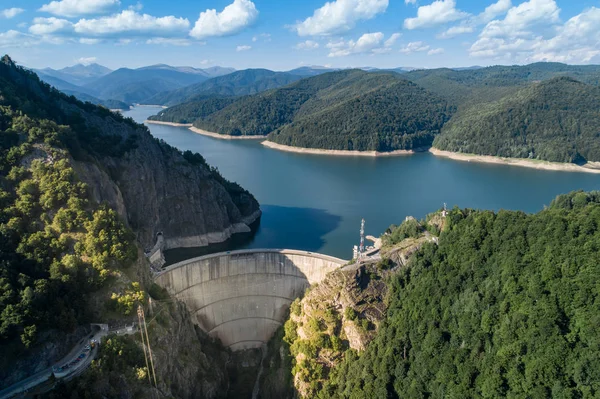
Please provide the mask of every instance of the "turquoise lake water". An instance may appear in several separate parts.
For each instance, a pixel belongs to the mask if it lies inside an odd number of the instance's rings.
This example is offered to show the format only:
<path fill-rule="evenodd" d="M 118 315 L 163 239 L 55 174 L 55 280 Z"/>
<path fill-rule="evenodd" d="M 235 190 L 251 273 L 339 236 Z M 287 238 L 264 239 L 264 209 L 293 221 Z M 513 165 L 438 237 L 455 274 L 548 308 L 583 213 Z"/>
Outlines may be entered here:
<path fill-rule="evenodd" d="M 440 158 L 427 153 L 408 156 L 375 158 L 365 157 L 338 157 L 281 152 L 266 148 L 254 140 L 233 141 L 216 139 L 196 134 L 185 128 L 156 125 L 148 125 L 152 134 L 177 148 L 201 153 L 210 164 L 217 167 L 225 178 L 237 182 L 254 194 L 264 213 L 254 237 L 239 237 L 226 245 L 211 248 L 212 251 L 245 248 L 289 248 L 319 252 L 347 259 L 351 258 L 353 245 L 358 243 L 361 217 L 366 219 L 366 234 L 378 236 L 391 224 L 399 224 L 409 215 L 420 218 L 444 205 L 496 210 L 505 209 L 535 212 L 544 208 L 556 195 L 574 190 L 600 190 L 600 175 L 581 173 L 537 170 L 512 166 L 463 162 Z M 160 111 L 158 107 L 138 107 L 124 113 L 139 122 Z M 183 258 L 204 253 L 207 249 L 179 251 L 176 258 Z"/>

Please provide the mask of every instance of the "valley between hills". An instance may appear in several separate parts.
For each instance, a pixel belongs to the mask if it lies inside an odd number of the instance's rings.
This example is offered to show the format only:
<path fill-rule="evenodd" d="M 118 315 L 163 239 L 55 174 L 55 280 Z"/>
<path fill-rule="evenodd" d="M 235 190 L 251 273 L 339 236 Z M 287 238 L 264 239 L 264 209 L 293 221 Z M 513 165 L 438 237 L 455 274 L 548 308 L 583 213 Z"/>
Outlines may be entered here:
<path fill-rule="evenodd" d="M 225 243 L 239 235 L 255 235 L 268 204 L 221 172 L 200 153 L 179 149 L 152 135 L 148 127 L 109 109 L 143 103 L 170 106 L 149 120 L 203 130 L 230 138 L 257 138 L 267 144 L 301 151 L 350 151 L 365 154 L 405 155 L 425 151 L 482 162 L 502 158 L 504 162 L 594 173 L 600 160 L 598 67 L 545 63 L 508 67 L 382 71 L 303 69 L 288 71 L 175 68 L 163 65 L 133 70 L 108 71 L 99 66 L 63 71 L 25 69 L 5 55 L 0 62 L 0 345 L 0 396 L 31 395 L 47 398 L 197 398 L 552 397 L 595 398 L 600 392 L 600 349 L 597 330 L 600 314 L 600 192 L 578 190 L 547 199 L 549 205 L 535 212 L 455 206 L 432 208 L 425 214 L 392 219 L 351 261 L 297 248 L 229 250 L 190 259 L 164 268 L 163 251 Z M 370 197 L 369 207 L 377 208 L 385 199 L 386 191 Z M 273 180 L 281 191 L 291 190 L 294 181 Z M 385 176 L 391 187 L 407 176 Z"/>

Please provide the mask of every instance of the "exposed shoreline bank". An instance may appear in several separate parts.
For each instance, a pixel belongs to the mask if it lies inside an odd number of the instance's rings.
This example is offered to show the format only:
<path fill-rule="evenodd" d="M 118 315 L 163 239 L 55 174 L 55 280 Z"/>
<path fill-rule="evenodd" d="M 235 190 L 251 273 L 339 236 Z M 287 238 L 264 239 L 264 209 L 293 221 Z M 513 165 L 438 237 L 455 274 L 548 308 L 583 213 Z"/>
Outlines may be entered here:
<path fill-rule="evenodd" d="M 148 119 L 144 122 L 154 124 L 171 126 L 178 127 L 190 127 L 194 126 L 192 124 L 188 124 L 176 123 L 159 121 L 151 120 Z"/>
<path fill-rule="evenodd" d="M 266 147 L 277 150 L 296 153 L 322 155 L 345 156 L 355 156 L 376 157 L 399 156 L 413 155 L 414 154 L 423 151 L 407 150 L 399 150 L 388 152 L 366 151 L 335 150 L 305 148 L 283 145 L 267 141 L 263 141 L 262 144 Z"/>
<path fill-rule="evenodd" d="M 598 167 L 597 169 L 592 167 L 581 166 L 573 164 L 523 159 L 517 158 L 506 158 L 486 155 L 466 154 L 440 150 L 432 147 L 428 151 L 436 156 L 443 157 L 459 161 L 484 163 L 515 166 L 531 168 L 541 170 L 558 171 L 591 173 L 600 174 L 600 163 L 591 163 L 589 164 Z"/>
<path fill-rule="evenodd" d="M 265 140 L 267 136 L 238 136 L 226 135 L 213 132 L 209 132 L 192 126 L 188 129 L 195 133 L 215 138 L 226 140 Z"/>

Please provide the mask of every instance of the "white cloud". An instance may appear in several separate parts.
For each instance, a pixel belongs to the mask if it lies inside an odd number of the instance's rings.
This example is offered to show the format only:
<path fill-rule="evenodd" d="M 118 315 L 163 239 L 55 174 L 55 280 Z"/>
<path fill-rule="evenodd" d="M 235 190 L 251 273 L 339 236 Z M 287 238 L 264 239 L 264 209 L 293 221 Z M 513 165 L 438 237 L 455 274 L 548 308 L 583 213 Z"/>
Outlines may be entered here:
<path fill-rule="evenodd" d="M 33 34 L 42 36 L 49 35 L 54 35 L 66 33 L 69 33 L 73 31 L 73 25 L 70 21 L 53 17 L 47 18 L 42 18 L 41 17 L 33 19 L 33 24 L 29 28 L 29 32 Z"/>
<path fill-rule="evenodd" d="M 311 40 L 306 40 L 306 41 L 299 43 L 293 47 L 296 49 L 301 50 L 311 50 L 318 49 L 320 44 L 316 42 Z"/>
<path fill-rule="evenodd" d="M 14 7 L 16 8 L 3 9 L 5 10 L 0 11 L 0 16 L 6 19 L 10 19 L 25 11 L 24 9 Z"/>
<path fill-rule="evenodd" d="M 125 10 L 120 13 L 95 19 L 82 19 L 73 25 L 75 32 L 85 36 L 100 37 L 111 37 L 127 35 L 132 36 L 153 36 L 160 35 L 161 37 L 176 36 L 185 33 L 189 28 L 189 21 L 183 18 L 179 18 L 172 16 L 156 17 L 146 14 L 140 14 L 132 10 Z"/>
<path fill-rule="evenodd" d="M 419 7 L 417 11 L 417 17 L 404 19 L 404 27 L 411 30 L 414 29 L 430 27 L 467 18 L 470 14 L 456 9 L 456 4 L 455 0 L 437 0 L 428 5 Z"/>
<path fill-rule="evenodd" d="M 162 45 L 185 46 L 189 46 L 193 43 L 189 40 L 184 38 L 169 38 L 157 37 L 155 38 L 147 39 L 146 44 Z"/>
<path fill-rule="evenodd" d="M 397 40 L 398 39 L 402 36 L 401 33 L 394 33 L 385 41 L 384 46 L 386 47 L 390 47 L 394 45 Z"/>
<path fill-rule="evenodd" d="M 464 21 L 459 25 L 451 27 L 445 31 L 437 35 L 437 38 L 444 39 L 448 39 L 462 34 L 473 33 L 476 27 L 480 25 L 485 24 L 497 17 L 506 13 L 512 6 L 511 0 L 498 0 L 497 2 L 492 4 L 485 8 L 485 10 L 479 14 L 471 17 Z"/>
<path fill-rule="evenodd" d="M 81 64 L 85 66 L 87 66 L 96 62 L 98 58 L 94 57 L 83 57 L 76 60 L 77 65 L 78 64 Z"/>
<path fill-rule="evenodd" d="M 73 17 L 105 13 L 110 11 L 120 4 L 120 0 L 62 0 L 58 1 L 53 1 L 42 6 L 38 11 L 47 12 L 58 16 L 69 17 Z"/>
<path fill-rule="evenodd" d="M 455 26 L 451 27 L 442 33 L 438 35 L 437 34 L 437 38 L 445 39 L 452 38 L 458 35 L 469 33 L 471 33 L 475 31 L 475 27 L 470 25 L 457 25 L 459 26 Z"/>
<path fill-rule="evenodd" d="M 303 21 L 298 23 L 294 26 L 294 30 L 301 36 L 308 36 L 329 35 L 344 32 L 353 28 L 358 21 L 372 19 L 377 15 L 386 11 L 390 0 L 336 0 L 327 3 L 319 9 L 315 10 L 313 15 Z"/>
<path fill-rule="evenodd" d="M 29 47 L 37 44 L 41 41 L 39 38 L 13 30 L 10 30 L 6 32 L 0 33 L 0 48 L 7 47 Z"/>
<path fill-rule="evenodd" d="M 430 46 L 425 43 L 421 41 L 416 41 L 418 42 L 410 42 L 399 51 L 405 54 L 411 54 L 417 52 L 422 52 L 426 51 L 430 49 Z"/>
<path fill-rule="evenodd" d="M 498 0 L 497 2 L 492 4 L 485 9 L 478 17 L 483 23 L 489 22 L 498 16 L 503 14 L 509 10 L 512 6 L 511 0 Z"/>
<path fill-rule="evenodd" d="M 353 54 L 376 53 L 381 52 L 383 39 L 384 39 L 384 34 L 380 32 L 371 33 L 363 34 L 357 41 L 351 40 L 347 41 L 341 40 L 328 42 L 327 46 L 330 50 L 329 57 L 336 57 L 347 56 Z"/>
<path fill-rule="evenodd" d="M 248 45 L 241 45 L 236 47 L 236 51 L 239 52 L 251 50 L 252 47 Z"/>
<path fill-rule="evenodd" d="M 530 0 L 510 9 L 504 19 L 489 22 L 480 34 L 478 40 L 468 49 L 471 56 L 521 62 L 551 61 L 575 63 L 587 63 L 600 60 L 600 9 L 595 7 L 590 8 L 561 24 L 559 17 L 560 10 L 554 0 Z"/>
<path fill-rule="evenodd" d="M 218 12 L 214 9 L 208 9 L 201 13 L 193 28 L 189 34 L 196 39 L 202 39 L 210 37 L 215 37 L 231 35 L 235 34 L 254 23 L 258 17 L 259 13 L 254 3 L 248 0 L 234 0 L 234 2 L 224 8 L 222 12 Z"/>
<path fill-rule="evenodd" d="M 436 49 L 432 49 L 427 52 L 427 55 L 436 55 L 443 54 L 445 52 L 443 48 L 434 48 Z"/>
<path fill-rule="evenodd" d="M 90 45 L 94 45 L 102 42 L 102 40 L 101 39 L 93 38 L 80 38 L 78 43 Z"/>
<path fill-rule="evenodd" d="M 416 4 L 417 2 L 417 0 L 405 0 L 405 4 Z"/>

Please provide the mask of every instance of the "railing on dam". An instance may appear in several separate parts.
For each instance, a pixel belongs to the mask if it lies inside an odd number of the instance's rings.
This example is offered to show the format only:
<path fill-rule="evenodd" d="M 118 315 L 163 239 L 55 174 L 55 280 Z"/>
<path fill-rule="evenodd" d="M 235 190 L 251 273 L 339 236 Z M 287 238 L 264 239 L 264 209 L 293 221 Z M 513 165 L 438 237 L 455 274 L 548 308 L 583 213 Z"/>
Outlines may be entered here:
<path fill-rule="evenodd" d="M 328 273 L 346 264 L 347 261 L 321 254 L 304 251 L 281 249 L 254 249 L 233 251 L 208 255 L 180 262 L 167 268 L 155 277 L 155 283 L 167 289 L 169 293 L 185 303 L 192 314 L 195 323 L 211 336 L 219 338 L 224 344 L 234 350 L 258 347 L 269 339 L 282 323 L 291 302 L 302 295 L 309 286 L 323 280 Z"/>

